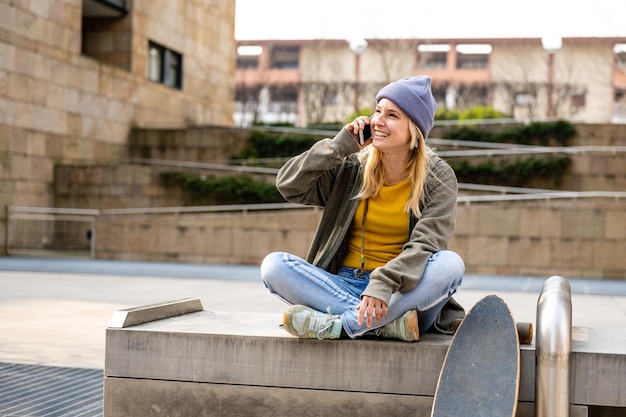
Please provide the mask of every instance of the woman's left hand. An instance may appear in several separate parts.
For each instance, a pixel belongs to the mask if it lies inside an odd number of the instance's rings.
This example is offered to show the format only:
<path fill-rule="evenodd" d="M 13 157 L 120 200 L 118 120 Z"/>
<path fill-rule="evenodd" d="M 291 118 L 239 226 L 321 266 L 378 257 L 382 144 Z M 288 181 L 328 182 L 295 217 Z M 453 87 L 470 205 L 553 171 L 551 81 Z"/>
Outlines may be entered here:
<path fill-rule="evenodd" d="M 388 307 L 386 303 L 376 298 L 368 296 L 364 296 L 361 300 L 360 304 L 355 308 L 359 311 L 358 320 L 358 325 L 362 325 L 365 317 L 367 327 L 371 328 L 373 324 L 373 319 L 378 323 L 381 319 L 385 317 L 387 313 Z"/>

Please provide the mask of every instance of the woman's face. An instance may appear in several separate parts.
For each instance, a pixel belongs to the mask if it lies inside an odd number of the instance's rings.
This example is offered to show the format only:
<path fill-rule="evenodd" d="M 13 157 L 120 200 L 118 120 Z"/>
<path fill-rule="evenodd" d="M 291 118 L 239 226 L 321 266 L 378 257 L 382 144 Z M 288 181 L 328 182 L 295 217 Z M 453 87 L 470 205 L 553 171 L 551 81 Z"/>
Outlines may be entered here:
<path fill-rule="evenodd" d="M 398 106 L 389 99 L 384 98 L 379 101 L 370 123 L 372 128 L 372 145 L 381 151 L 390 152 L 388 151 L 399 150 L 407 151 L 411 138 L 409 127 L 409 118 Z"/>

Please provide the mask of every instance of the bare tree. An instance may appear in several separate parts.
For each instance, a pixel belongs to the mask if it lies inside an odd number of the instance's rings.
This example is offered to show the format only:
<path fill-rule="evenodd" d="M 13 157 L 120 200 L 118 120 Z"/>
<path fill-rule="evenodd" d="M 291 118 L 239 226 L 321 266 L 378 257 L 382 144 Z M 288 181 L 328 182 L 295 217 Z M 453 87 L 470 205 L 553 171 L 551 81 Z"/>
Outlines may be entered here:
<path fill-rule="evenodd" d="M 455 88 L 456 92 L 456 104 L 458 109 L 465 109 L 478 106 L 484 106 L 488 105 L 489 90 L 492 88 L 489 84 L 475 82 L 477 83 L 463 84 L 459 85 Z"/>
<path fill-rule="evenodd" d="M 410 75 L 414 66 L 414 53 L 416 46 L 416 41 L 412 39 L 381 39 L 373 41 L 370 49 L 377 55 L 377 59 L 380 64 L 383 75 L 382 84 L 386 84 L 402 77 Z"/>
<path fill-rule="evenodd" d="M 236 96 L 235 100 L 238 106 L 241 117 L 243 123 L 249 122 L 253 123 L 258 122 L 259 116 L 260 102 L 259 97 L 262 86 L 258 84 L 250 85 L 252 84 L 241 84 L 236 87 Z"/>

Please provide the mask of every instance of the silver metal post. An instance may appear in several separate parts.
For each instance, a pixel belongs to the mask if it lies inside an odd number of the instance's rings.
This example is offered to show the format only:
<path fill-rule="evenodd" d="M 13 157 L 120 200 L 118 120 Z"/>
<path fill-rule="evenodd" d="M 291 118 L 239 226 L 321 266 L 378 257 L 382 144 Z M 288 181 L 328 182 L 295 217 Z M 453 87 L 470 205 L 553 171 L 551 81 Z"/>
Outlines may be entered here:
<path fill-rule="evenodd" d="M 571 288 L 569 282 L 560 276 L 552 276 L 544 282 L 537 305 L 536 342 L 535 407 L 535 417 L 569 417 L 569 402 L 570 394 L 569 371 L 569 358 L 571 350 L 572 332 L 572 317 Z"/>

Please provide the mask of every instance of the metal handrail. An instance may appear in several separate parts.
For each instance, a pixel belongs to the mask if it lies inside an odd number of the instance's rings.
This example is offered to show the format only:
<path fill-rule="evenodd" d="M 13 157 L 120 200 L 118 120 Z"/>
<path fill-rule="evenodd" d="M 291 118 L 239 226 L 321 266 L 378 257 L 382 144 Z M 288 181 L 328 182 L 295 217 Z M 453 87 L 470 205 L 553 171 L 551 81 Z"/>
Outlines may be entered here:
<path fill-rule="evenodd" d="M 247 204 L 225 205 L 201 206 L 160 207 L 136 208 L 105 209 L 101 210 L 101 215 L 108 215 L 112 216 L 117 215 L 152 214 L 171 214 L 196 213 L 240 212 L 245 213 L 253 211 L 275 210 L 288 209 L 296 209 L 301 210 L 305 209 L 312 210 L 318 210 L 318 207 L 308 206 L 292 203 L 268 203 L 264 204 Z"/>
<path fill-rule="evenodd" d="M 535 397 L 535 417 L 569 417 L 570 386 L 569 379 L 569 357 L 571 352 L 572 332 L 572 317 L 571 288 L 569 282 L 560 276 L 552 276 L 544 282 L 537 304 L 536 339 Z"/>
<path fill-rule="evenodd" d="M 319 207 L 309 206 L 292 203 L 262 203 L 260 204 L 245 204 L 198 206 L 149 207 L 106 209 L 84 209 L 40 207 L 27 207 L 7 206 L 7 211 L 11 214 L 25 213 L 36 214 L 68 214 L 90 216 L 152 214 L 171 214 L 194 213 L 223 212 L 244 212 L 288 209 L 319 210 Z M 598 198 L 613 199 L 618 202 L 626 198 L 626 192 L 597 191 L 581 192 L 557 191 L 539 190 L 533 193 L 530 189 L 518 189 L 523 194 L 503 194 L 458 196 L 457 201 L 464 204 L 486 202 L 521 201 L 562 199 L 572 199 L 577 200 Z M 504 189 L 499 192 L 514 192 L 513 188 L 509 190 Z M 493 189 L 487 191 L 497 191 Z"/>
<path fill-rule="evenodd" d="M 621 199 L 626 198 L 626 192 L 606 191 L 587 191 L 581 192 L 559 191 L 543 192 L 520 194 L 483 195 L 475 195 L 459 196 L 456 200 L 460 203 L 483 202 L 511 201 L 563 199 L 588 199 L 595 198 L 614 199 L 617 203 Z"/>
<path fill-rule="evenodd" d="M 100 214 L 100 210 L 96 209 L 65 208 L 47 207 L 40 207 L 18 206 L 7 206 L 6 209 L 8 213 L 18 213 L 41 214 L 68 214 L 73 215 L 96 216 Z"/>
<path fill-rule="evenodd" d="M 441 157 L 466 156 L 488 156 L 488 157 L 500 155 L 555 154 L 565 154 L 580 155 L 590 153 L 606 153 L 615 155 L 619 153 L 626 153 L 626 147 L 622 146 L 590 146 L 560 147 L 535 146 L 531 147 L 520 147 L 501 149 L 489 149 L 461 150 L 441 150 L 437 152 Z"/>

